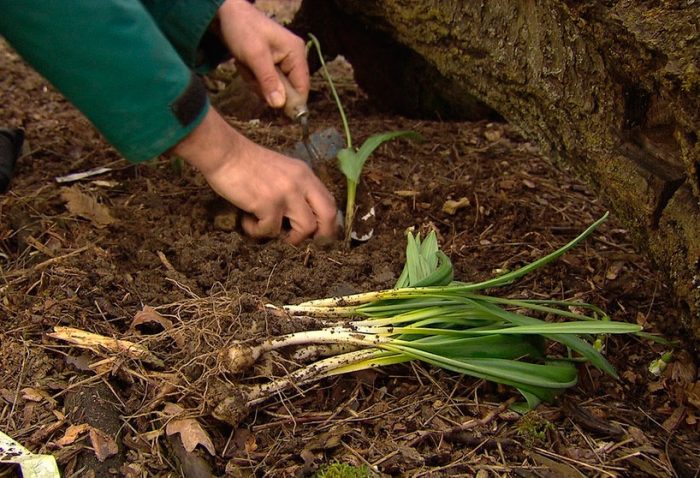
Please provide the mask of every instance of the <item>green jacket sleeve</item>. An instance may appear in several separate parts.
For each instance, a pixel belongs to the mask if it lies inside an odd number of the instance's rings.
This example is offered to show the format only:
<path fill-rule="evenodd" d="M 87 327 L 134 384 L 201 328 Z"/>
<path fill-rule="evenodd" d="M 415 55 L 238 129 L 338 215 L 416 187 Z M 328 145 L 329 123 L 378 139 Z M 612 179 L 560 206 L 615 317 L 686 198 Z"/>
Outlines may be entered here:
<path fill-rule="evenodd" d="M 170 0 L 171 8 L 156 9 L 161 16 L 153 15 L 139 0 L 81 0 L 59 1 L 31 0 L 0 0 L 0 32 L 27 62 L 43 75 L 89 118 L 111 143 L 129 160 L 137 162 L 153 158 L 173 146 L 190 132 L 201 120 L 210 106 L 204 88 L 180 55 L 194 59 L 202 36 L 218 7 L 218 2 L 211 0 Z M 165 35 L 178 39 L 178 52 Z M 154 6 L 157 2 L 151 1 L 148 6 Z"/>
<path fill-rule="evenodd" d="M 223 0 L 142 0 L 143 5 L 147 8 L 161 30 L 178 52 L 180 56 L 187 65 L 200 71 L 208 71 L 230 56 L 229 52 L 216 36 L 208 31 L 209 26 Z"/>

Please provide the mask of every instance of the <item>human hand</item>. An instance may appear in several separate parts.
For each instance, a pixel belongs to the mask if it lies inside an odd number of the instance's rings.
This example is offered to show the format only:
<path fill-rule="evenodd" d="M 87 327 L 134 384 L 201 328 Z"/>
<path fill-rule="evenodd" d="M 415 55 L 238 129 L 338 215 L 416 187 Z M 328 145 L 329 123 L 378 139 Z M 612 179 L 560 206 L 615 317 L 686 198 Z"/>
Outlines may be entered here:
<path fill-rule="evenodd" d="M 242 226 L 245 233 L 255 238 L 276 237 L 282 233 L 283 221 L 286 217 L 291 227 L 284 238 L 290 243 L 297 244 L 309 237 L 337 237 L 336 208 L 334 198 L 305 163 L 274 152 L 252 142 L 232 128 L 212 107 L 203 120 L 191 134 L 174 147 L 172 151 L 200 170 L 213 190 L 227 200 L 247 213 L 242 219 Z"/>
<path fill-rule="evenodd" d="M 282 108 L 286 102 L 285 89 L 274 66 L 278 66 L 282 73 L 285 74 L 294 88 L 306 101 L 310 86 L 309 72 L 303 40 L 271 19 L 245 0 L 226 0 L 218 10 L 218 25 L 222 39 L 235 59 L 243 76 L 254 80 L 255 85 L 268 104 L 274 108 Z"/>

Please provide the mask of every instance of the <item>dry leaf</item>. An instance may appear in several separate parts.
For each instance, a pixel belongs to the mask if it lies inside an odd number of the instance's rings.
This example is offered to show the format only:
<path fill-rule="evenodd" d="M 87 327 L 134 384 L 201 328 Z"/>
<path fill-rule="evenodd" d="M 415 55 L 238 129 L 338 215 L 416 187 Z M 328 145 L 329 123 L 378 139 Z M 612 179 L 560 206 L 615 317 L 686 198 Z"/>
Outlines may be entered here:
<path fill-rule="evenodd" d="M 245 448 L 246 454 L 251 454 L 257 450 L 258 446 L 256 442 L 255 435 L 251 434 L 246 440 L 245 444 Z"/>
<path fill-rule="evenodd" d="M 57 401 L 51 397 L 50 394 L 43 390 L 32 388 L 25 388 L 21 390 L 23 394 L 22 397 L 26 400 L 34 402 L 47 402 L 51 407 L 55 407 Z"/>
<path fill-rule="evenodd" d="M 193 452 L 197 445 L 201 445 L 213 456 L 215 456 L 215 448 L 211 439 L 206 432 L 196 420 L 192 418 L 186 419 L 175 419 L 170 421 L 166 427 L 166 434 L 169 436 L 179 432 L 183 446 L 187 452 Z"/>
<path fill-rule="evenodd" d="M 31 435 L 28 441 L 31 443 L 37 443 L 46 441 L 47 438 L 59 429 L 62 428 L 66 421 L 62 419 L 49 424 L 50 425 L 45 425 L 40 428 Z"/>
<path fill-rule="evenodd" d="M 299 455 L 303 460 L 306 465 L 312 465 L 315 460 L 315 456 L 313 452 L 311 450 L 307 449 L 303 449 L 300 453 Z"/>
<path fill-rule="evenodd" d="M 66 431 L 63 437 L 56 441 L 57 446 L 66 446 L 71 444 L 75 442 L 82 435 L 89 431 L 91 427 L 89 424 L 84 423 L 77 425 L 70 425 Z"/>
<path fill-rule="evenodd" d="M 145 305 L 142 310 L 136 313 L 132 322 L 130 328 L 134 329 L 136 326 L 147 323 L 156 323 L 162 326 L 164 330 L 169 330 L 173 327 L 172 321 L 164 317 L 151 306 Z"/>
<path fill-rule="evenodd" d="M 617 261 L 612 264 L 611 264 L 606 273 L 606 279 L 610 280 L 614 280 L 618 277 L 624 266 L 624 262 L 620 261 Z"/>
<path fill-rule="evenodd" d="M 207 433 L 195 419 L 191 418 L 186 418 L 182 419 L 171 419 L 166 426 L 166 434 L 169 436 L 179 432 L 183 446 L 187 452 L 193 452 L 197 445 L 202 445 L 212 456 L 216 456 L 215 448 L 211 439 Z M 164 409 L 166 415 L 174 416 L 178 415 L 185 410 L 178 405 L 171 403 L 166 403 Z"/>
<path fill-rule="evenodd" d="M 184 412 L 184 409 L 180 406 L 174 403 L 168 402 L 164 405 L 163 413 L 167 416 L 170 417 L 174 417 Z"/>
<path fill-rule="evenodd" d="M 88 354 L 83 354 L 79 356 L 75 356 L 69 355 L 65 356 L 65 361 L 67 364 L 72 366 L 79 370 L 84 371 L 90 371 L 89 365 L 90 365 L 91 358 Z"/>
<path fill-rule="evenodd" d="M 116 221 L 111 215 L 108 208 L 98 202 L 96 198 L 88 194 L 84 193 L 76 187 L 62 189 L 61 197 L 66 203 L 66 207 L 71 214 L 87 219 L 94 223 L 97 227 L 102 228 Z"/>
<path fill-rule="evenodd" d="M 29 401 L 38 402 L 42 401 L 47 397 L 46 393 L 37 389 L 31 388 L 30 387 L 22 389 L 22 398 Z"/>
<path fill-rule="evenodd" d="M 693 383 L 697 373 L 697 368 L 694 363 L 694 358 L 689 355 L 686 351 L 679 351 L 675 356 L 675 360 L 671 365 L 671 379 L 685 387 Z"/>
<path fill-rule="evenodd" d="M 686 407 L 680 406 L 675 409 L 672 413 L 662 424 L 662 426 L 666 431 L 671 432 L 675 430 L 679 426 L 683 420 L 685 416 L 686 411 Z"/>
<path fill-rule="evenodd" d="M 91 444 L 95 452 L 96 457 L 100 462 L 104 462 L 105 459 L 118 453 L 118 446 L 114 439 L 103 431 L 93 427 L 91 427 L 89 431 L 89 436 Z"/>

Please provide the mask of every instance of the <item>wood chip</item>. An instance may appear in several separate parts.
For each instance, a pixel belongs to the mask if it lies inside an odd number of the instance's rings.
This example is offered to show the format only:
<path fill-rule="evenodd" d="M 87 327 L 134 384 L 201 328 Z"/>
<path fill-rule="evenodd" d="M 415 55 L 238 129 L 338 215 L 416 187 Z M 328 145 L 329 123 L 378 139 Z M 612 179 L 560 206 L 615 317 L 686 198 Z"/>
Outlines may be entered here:
<path fill-rule="evenodd" d="M 115 354 L 125 354 L 130 357 L 158 367 L 163 367 L 164 363 L 143 346 L 124 340 L 111 338 L 69 327 L 55 326 L 53 333 L 47 334 L 49 337 L 68 342 L 80 347 L 96 350 L 100 350 Z"/>

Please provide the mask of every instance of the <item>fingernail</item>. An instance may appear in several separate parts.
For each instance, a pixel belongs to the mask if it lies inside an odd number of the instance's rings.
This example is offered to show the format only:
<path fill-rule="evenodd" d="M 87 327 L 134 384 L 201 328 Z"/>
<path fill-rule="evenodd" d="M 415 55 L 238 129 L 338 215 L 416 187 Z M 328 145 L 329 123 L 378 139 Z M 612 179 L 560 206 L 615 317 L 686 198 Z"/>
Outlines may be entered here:
<path fill-rule="evenodd" d="M 283 95 L 278 91 L 272 91 L 268 96 L 268 102 L 272 107 L 276 108 L 280 108 L 284 106 L 285 101 Z"/>

